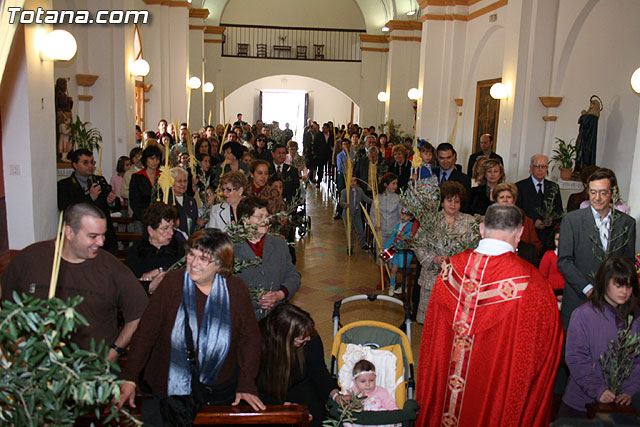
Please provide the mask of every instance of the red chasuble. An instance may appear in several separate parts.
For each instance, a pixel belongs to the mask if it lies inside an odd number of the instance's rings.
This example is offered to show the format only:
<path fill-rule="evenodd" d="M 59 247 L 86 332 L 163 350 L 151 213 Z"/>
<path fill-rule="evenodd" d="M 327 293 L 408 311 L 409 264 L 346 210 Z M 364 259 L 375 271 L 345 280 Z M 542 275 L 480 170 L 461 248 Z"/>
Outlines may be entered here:
<path fill-rule="evenodd" d="M 553 384 L 560 357 L 562 338 L 562 330 L 558 308 L 551 286 L 532 265 L 510 252 L 496 256 L 486 256 L 470 249 L 447 260 L 439 276 L 431 295 L 423 329 L 417 379 L 417 398 L 420 408 L 417 426 L 549 426 Z"/>

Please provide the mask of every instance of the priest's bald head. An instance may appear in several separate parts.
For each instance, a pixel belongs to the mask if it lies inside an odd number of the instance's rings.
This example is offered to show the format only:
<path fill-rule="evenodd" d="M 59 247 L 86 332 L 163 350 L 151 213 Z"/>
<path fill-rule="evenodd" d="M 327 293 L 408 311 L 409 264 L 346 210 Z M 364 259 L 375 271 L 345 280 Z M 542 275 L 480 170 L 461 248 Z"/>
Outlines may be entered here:
<path fill-rule="evenodd" d="M 523 224 L 524 220 L 522 210 L 515 205 L 504 203 L 497 203 L 490 206 L 487 210 L 483 223 L 480 224 L 480 233 L 483 239 L 486 238 L 501 240 L 510 244 L 514 249 L 518 246 L 523 230 Z"/>

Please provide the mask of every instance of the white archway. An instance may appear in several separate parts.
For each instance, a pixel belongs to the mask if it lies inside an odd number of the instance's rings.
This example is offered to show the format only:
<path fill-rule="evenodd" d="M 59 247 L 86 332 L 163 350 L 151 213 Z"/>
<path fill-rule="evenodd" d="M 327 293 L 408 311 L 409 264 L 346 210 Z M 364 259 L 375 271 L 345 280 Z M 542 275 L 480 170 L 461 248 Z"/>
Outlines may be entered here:
<path fill-rule="evenodd" d="M 334 121 L 338 124 L 346 124 L 351 118 L 351 110 L 353 104 L 353 120 L 357 123 L 359 116 L 359 107 L 355 101 L 341 90 L 323 81 L 313 78 L 303 76 L 278 74 L 261 78 L 249 82 L 234 90 L 226 96 L 225 102 L 227 117 L 234 117 L 239 112 L 243 113 L 243 121 L 254 122 L 259 118 L 259 96 L 261 90 L 273 89 L 306 91 L 309 95 L 308 117 L 320 122 Z"/>

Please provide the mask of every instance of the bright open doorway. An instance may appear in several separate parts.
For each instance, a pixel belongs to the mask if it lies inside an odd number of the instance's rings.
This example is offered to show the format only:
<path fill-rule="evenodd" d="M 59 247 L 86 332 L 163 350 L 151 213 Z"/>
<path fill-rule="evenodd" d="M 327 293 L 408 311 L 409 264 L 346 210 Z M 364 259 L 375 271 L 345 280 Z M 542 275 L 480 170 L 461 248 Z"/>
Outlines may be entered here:
<path fill-rule="evenodd" d="M 293 139 L 299 143 L 299 151 L 302 151 L 302 142 L 304 130 L 307 98 L 307 92 L 302 90 L 263 89 L 261 92 L 261 120 L 265 123 L 270 123 L 277 121 L 281 129 L 285 130 L 285 124 L 289 122 L 290 128 L 293 132 Z"/>

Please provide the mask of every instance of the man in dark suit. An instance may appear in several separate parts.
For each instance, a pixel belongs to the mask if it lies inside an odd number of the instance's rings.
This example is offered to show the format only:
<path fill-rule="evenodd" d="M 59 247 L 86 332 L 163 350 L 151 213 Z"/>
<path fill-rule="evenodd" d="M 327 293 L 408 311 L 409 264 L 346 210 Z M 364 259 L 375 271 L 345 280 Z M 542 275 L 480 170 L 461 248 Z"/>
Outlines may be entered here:
<path fill-rule="evenodd" d="M 527 216 L 533 220 L 539 240 L 545 246 L 553 229 L 560 221 L 563 211 L 561 196 L 557 184 L 549 180 L 545 179 L 548 169 L 548 158 L 540 153 L 531 157 L 530 168 L 531 176 L 516 183 L 518 191 L 518 199 L 516 204 L 522 209 Z M 543 218 L 539 211 L 543 208 L 544 203 L 552 203 L 554 215 L 556 219 Z"/>
<path fill-rule="evenodd" d="M 459 182 L 465 189 L 467 196 L 467 200 L 469 199 L 471 184 L 469 176 L 463 173 L 458 169 L 455 166 L 456 151 L 451 144 L 446 142 L 438 145 L 436 152 L 436 156 L 438 160 L 439 166 L 434 169 L 434 173 L 438 179 L 439 184 L 441 185 L 445 182 L 450 181 Z M 468 203 L 465 203 L 465 205 L 461 207 L 461 211 L 468 214 Z"/>
<path fill-rule="evenodd" d="M 317 178 L 316 185 L 319 186 L 323 178 L 323 174 L 327 168 L 333 148 L 334 140 L 333 133 L 328 123 L 324 123 L 322 127 L 322 132 L 314 133 L 313 144 L 313 149 L 316 162 L 317 172 Z"/>
<path fill-rule="evenodd" d="M 82 202 L 94 203 L 106 215 L 107 228 L 103 248 L 117 256 L 117 241 L 110 213 L 110 208 L 116 211 L 120 211 L 120 201 L 103 176 L 94 175 L 95 165 L 92 152 L 87 149 L 78 149 L 70 154 L 70 158 L 74 171 L 71 176 L 58 182 L 57 187 L 58 209 L 63 211 L 70 205 Z"/>
<path fill-rule="evenodd" d="M 587 180 L 590 208 L 580 209 L 567 213 L 562 220 L 558 253 L 558 267 L 565 279 L 565 285 L 562 303 L 562 318 L 565 331 L 568 326 L 571 314 L 579 305 L 586 301 L 593 291 L 595 275 L 603 261 L 610 256 L 623 256 L 633 260 L 635 255 L 636 220 L 631 217 L 612 208 L 612 194 L 617 185 L 614 177 L 609 170 L 599 169 Z"/>
<path fill-rule="evenodd" d="M 473 168 L 478 157 L 481 156 L 485 156 L 491 159 L 497 160 L 500 164 L 504 164 L 502 157 L 493 151 L 493 136 L 490 134 L 482 134 L 479 141 L 481 150 L 475 153 L 471 154 L 468 162 L 467 171 L 467 175 L 471 177 L 473 174 Z"/>
<path fill-rule="evenodd" d="M 285 164 L 284 162 L 286 158 L 286 147 L 280 143 L 273 146 L 273 163 L 270 164 L 269 169 L 269 176 L 279 175 L 283 181 L 283 197 L 287 202 L 291 202 L 299 188 L 299 179 L 298 170 L 294 166 Z"/>

